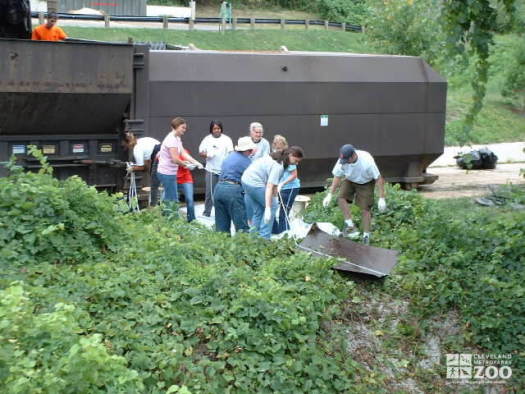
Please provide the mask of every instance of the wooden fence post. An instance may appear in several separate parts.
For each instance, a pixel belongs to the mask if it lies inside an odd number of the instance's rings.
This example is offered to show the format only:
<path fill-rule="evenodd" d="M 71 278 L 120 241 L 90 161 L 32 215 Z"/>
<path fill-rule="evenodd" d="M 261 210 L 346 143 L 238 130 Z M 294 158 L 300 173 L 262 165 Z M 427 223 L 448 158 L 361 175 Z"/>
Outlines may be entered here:
<path fill-rule="evenodd" d="M 168 17 L 169 16 L 165 15 L 162 17 L 163 29 L 168 29 L 168 25 L 169 21 L 168 22 Z"/>
<path fill-rule="evenodd" d="M 305 20 L 305 29 L 307 30 L 309 29 L 310 21 L 311 20 Z"/>
<path fill-rule="evenodd" d="M 109 28 L 110 26 L 110 15 L 104 15 L 105 28 Z"/>
<path fill-rule="evenodd" d="M 223 18 L 221 20 L 221 29 L 223 33 L 226 29 L 226 20 L 227 19 Z"/>
<path fill-rule="evenodd" d="M 233 20 L 231 21 L 232 25 L 232 30 L 236 30 L 237 26 L 237 17 L 231 19 Z"/>
<path fill-rule="evenodd" d="M 188 23 L 189 27 L 189 30 L 194 30 L 194 25 L 195 21 L 190 18 Z"/>
<path fill-rule="evenodd" d="M 255 18 L 250 18 L 250 22 L 251 30 L 254 30 L 255 28 Z"/>
<path fill-rule="evenodd" d="M 328 30 L 329 25 L 329 21 L 327 20 L 324 21 L 325 30 Z"/>
<path fill-rule="evenodd" d="M 342 30 L 345 31 L 346 31 L 346 22 L 343 22 L 341 25 Z"/>
<path fill-rule="evenodd" d="M 285 19 L 281 19 L 280 21 L 281 29 L 284 30 L 285 28 Z"/>

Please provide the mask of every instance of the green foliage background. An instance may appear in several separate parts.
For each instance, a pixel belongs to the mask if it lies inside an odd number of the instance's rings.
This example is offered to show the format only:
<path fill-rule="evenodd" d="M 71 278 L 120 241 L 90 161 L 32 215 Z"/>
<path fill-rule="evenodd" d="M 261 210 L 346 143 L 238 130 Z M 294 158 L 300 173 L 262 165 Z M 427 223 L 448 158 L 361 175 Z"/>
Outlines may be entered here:
<path fill-rule="evenodd" d="M 487 209 L 474 206 L 470 200 L 458 209 L 452 208 L 449 200 L 442 202 L 425 199 L 415 191 L 401 191 L 397 185 L 387 187 L 388 211 L 382 215 L 374 209 L 373 245 L 401 251 L 400 260 L 393 275 L 386 280 L 385 289 L 390 296 L 410 298 L 411 310 L 417 320 L 423 322 L 450 310 L 459 309 L 465 334 L 449 340 L 448 349 L 452 352 L 461 352 L 468 346 L 478 346 L 481 352 L 500 354 L 512 354 L 514 375 L 516 387 L 525 384 L 525 356 L 523 352 L 525 338 L 525 212 L 506 208 Z M 317 193 L 307 209 L 306 219 L 310 221 L 330 221 L 342 228 L 343 218 L 334 202 L 328 209 L 321 206 L 324 193 Z M 510 186 L 503 192 L 511 201 L 523 204 L 525 200 L 525 187 Z M 360 216 L 356 209 L 354 217 L 358 222 Z"/>

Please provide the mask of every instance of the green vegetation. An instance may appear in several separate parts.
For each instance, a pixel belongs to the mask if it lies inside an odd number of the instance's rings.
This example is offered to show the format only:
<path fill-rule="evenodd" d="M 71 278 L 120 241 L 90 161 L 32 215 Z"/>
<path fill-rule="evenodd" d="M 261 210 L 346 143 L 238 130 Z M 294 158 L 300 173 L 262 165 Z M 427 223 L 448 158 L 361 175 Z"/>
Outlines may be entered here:
<path fill-rule="evenodd" d="M 374 300 L 386 297 L 409 299 L 411 317 L 419 322 L 417 330 L 424 330 L 433 316 L 438 316 L 457 309 L 461 316 L 463 334 L 449 340 L 446 353 L 462 352 L 464 348 L 477 347 L 479 352 L 512 354 L 515 379 L 524 384 L 525 356 L 522 351 L 525 344 L 525 306 L 523 302 L 525 291 L 525 212 L 504 208 L 489 209 L 473 206 L 470 200 L 461 199 L 454 202 L 426 200 L 416 192 L 405 192 L 396 187 L 388 187 L 389 211 L 385 214 L 376 213 L 373 245 L 401 251 L 400 260 L 393 275 L 375 289 Z M 326 208 L 322 207 L 323 193 L 317 193 L 308 208 L 306 219 L 313 221 L 331 221 L 342 227 L 343 219 L 336 205 Z M 509 186 L 505 194 L 511 201 L 523 204 L 525 200 L 525 188 Z"/>
<path fill-rule="evenodd" d="M 525 318 L 524 290 L 525 213 L 501 208 L 476 208 L 461 200 L 452 211 L 449 204 L 424 200 L 417 193 L 388 188 L 390 211 L 376 216 L 374 245 L 400 249 L 400 261 L 390 278 L 378 283 L 351 281 L 331 270 L 336 260 L 314 258 L 296 249 L 291 241 L 263 242 L 243 233 L 233 239 L 196 225 L 165 218 L 155 209 L 132 215 L 122 213 L 118 196 L 107 196 L 75 179 L 77 200 L 69 192 L 69 181 L 55 181 L 45 168 L 38 175 L 16 171 L 12 177 L 0 179 L 0 224 L 0 250 L 18 244 L 18 260 L 3 257 L 0 284 L 0 386 L 3 392 L 149 392 L 153 393 L 224 392 L 342 392 L 351 387 L 354 392 L 377 392 L 395 383 L 383 373 L 385 357 L 399 347 L 419 347 L 433 317 L 458 308 L 462 331 L 442 344 L 441 353 L 460 352 L 475 345 L 476 352 L 512 353 L 513 380 L 505 388 L 523 385 L 523 354 Z M 374 334 L 386 347 L 367 362 L 359 360 L 360 353 L 348 353 L 348 324 L 357 324 L 351 317 L 368 312 L 367 305 L 387 300 L 390 305 L 409 302 L 395 331 L 383 320 L 376 321 Z M 46 231 L 51 226 L 70 229 L 69 217 L 76 214 L 78 223 L 112 222 L 119 229 L 109 241 L 94 246 L 91 237 L 77 238 L 77 230 L 64 231 L 57 240 L 56 231 Z M 340 221 L 338 208 L 321 206 L 322 194 L 314 195 L 308 214 L 310 219 Z M 427 392 L 444 372 L 438 369 L 418 369 L 415 377 Z M 58 241 L 67 252 L 66 257 L 43 255 L 41 250 L 54 250 Z M 525 190 L 514 188 L 507 194 L 517 202 L 525 202 Z M 27 227 L 32 227 L 42 247 L 32 248 L 33 240 L 27 238 Z M 58 214 L 54 196 L 60 196 L 69 215 Z M 11 220 L 14 206 L 25 222 Z M 398 363 L 407 366 L 414 361 L 402 358 Z"/>
<path fill-rule="evenodd" d="M 444 40 L 444 34 L 436 14 L 439 9 L 434 0 L 421 0 L 414 2 L 403 0 L 396 0 L 385 2 L 381 0 L 368 1 L 371 6 L 367 22 L 367 36 L 370 45 L 380 51 L 391 54 L 399 54 L 423 57 L 428 63 L 435 65 L 444 51 L 440 42 Z"/>
<path fill-rule="evenodd" d="M 248 235 L 239 235 L 234 239 L 182 221 L 165 219 L 157 209 L 135 215 L 121 214 L 118 197 L 98 193 L 75 178 L 77 198 L 69 194 L 71 181 L 59 181 L 43 171 L 39 174 L 21 173 L 0 180 L 1 207 L 0 212 L 0 251 L 18 245 L 17 258 L 2 257 L 0 317 L 0 391 L 9 393 L 32 392 L 152 392 L 281 392 L 340 392 L 353 385 L 358 389 L 368 376 L 346 353 L 340 342 L 331 338 L 323 323 L 336 318 L 340 302 L 354 293 L 354 284 L 343 280 L 331 270 L 332 261 L 310 258 L 306 253 L 295 253 L 291 242 L 283 241 L 270 245 Z M 107 242 L 95 245 L 90 237 L 79 238 L 69 219 L 73 216 L 84 225 L 113 222 L 107 230 L 118 229 L 112 237 L 112 249 L 106 248 Z M 57 241 L 67 253 L 64 258 L 56 255 Z M 33 239 L 28 239 L 28 227 L 38 239 L 38 248 Z M 13 221 L 14 209 L 22 221 Z M 54 200 L 63 199 L 59 210 Z M 42 254 L 50 249 L 55 254 Z"/>
<path fill-rule="evenodd" d="M 229 31 L 222 33 L 203 31 L 183 31 L 155 29 L 114 29 L 80 28 L 65 27 L 66 31 L 71 37 L 98 40 L 122 41 L 127 42 L 129 36 L 136 41 L 162 41 L 179 45 L 187 45 L 191 43 L 201 49 L 224 50 L 268 50 L 277 51 L 283 44 L 290 50 L 329 51 L 340 51 L 364 53 L 367 48 L 361 35 L 336 31 L 269 31 L 265 30 L 245 31 Z"/>
<path fill-rule="evenodd" d="M 71 177 L 61 182 L 51 176 L 52 170 L 46 163 L 39 174 L 24 173 L 20 167 L 11 166 L 12 176 L 0 179 L 0 208 L 2 215 L 0 222 L 0 261 L 7 264 L 24 266 L 33 263 L 35 259 L 52 263 L 57 261 L 71 263 L 81 262 L 89 258 L 98 259 L 102 257 L 102 252 L 114 249 L 116 242 L 122 235 L 120 228 L 112 219 L 115 209 L 111 203 L 115 199 L 104 194 L 100 194 L 93 188 L 86 188 L 84 182 L 79 177 Z M 32 152 L 36 157 L 43 158 L 41 152 L 33 148 Z"/>

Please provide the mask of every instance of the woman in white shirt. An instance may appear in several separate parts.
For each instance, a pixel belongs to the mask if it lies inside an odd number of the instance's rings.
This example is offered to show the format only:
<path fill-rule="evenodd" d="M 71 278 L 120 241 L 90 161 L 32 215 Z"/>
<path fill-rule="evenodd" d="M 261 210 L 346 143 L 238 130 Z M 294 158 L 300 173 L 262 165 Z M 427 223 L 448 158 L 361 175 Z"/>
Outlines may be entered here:
<path fill-rule="evenodd" d="M 158 162 L 156 157 L 160 149 L 161 143 L 154 138 L 150 137 L 137 138 L 132 132 L 127 132 L 124 137 L 124 146 L 129 150 L 133 150 L 134 163 L 128 169 L 132 171 L 147 171 L 149 174 L 151 179 L 150 184 L 150 201 L 151 205 L 156 205 L 158 201 L 158 195 L 159 183 L 156 174 L 157 166 Z"/>
<path fill-rule="evenodd" d="M 231 138 L 224 134 L 223 133 L 223 124 L 219 121 L 211 121 L 210 126 L 209 135 L 203 139 L 199 147 L 199 152 L 200 156 L 206 159 L 206 168 L 205 182 L 206 186 L 205 191 L 205 206 L 203 215 L 209 217 L 213 206 L 213 191 L 220 177 L 222 164 L 229 153 L 233 151 L 233 144 Z"/>

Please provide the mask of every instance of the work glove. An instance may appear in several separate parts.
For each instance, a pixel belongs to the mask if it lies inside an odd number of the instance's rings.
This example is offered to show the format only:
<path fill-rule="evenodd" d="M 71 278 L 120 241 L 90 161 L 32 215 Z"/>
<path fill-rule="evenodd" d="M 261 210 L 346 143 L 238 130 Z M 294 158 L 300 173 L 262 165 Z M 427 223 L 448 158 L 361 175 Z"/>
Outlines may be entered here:
<path fill-rule="evenodd" d="M 131 174 L 133 171 L 133 164 L 131 162 L 127 162 L 126 164 L 126 168 L 127 174 Z"/>
<path fill-rule="evenodd" d="M 379 212 L 385 212 L 387 208 L 386 202 L 385 198 L 379 198 L 378 203 L 378 208 Z"/>
<path fill-rule="evenodd" d="M 283 185 L 284 187 L 284 182 L 280 183 L 277 185 L 277 192 L 280 193 L 282 189 Z"/>
<path fill-rule="evenodd" d="M 323 200 L 322 204 L 324 208 L 328 207 L 331 201 L 332 197 L 332 193 L 330 192 L 328 192 L 326 196 Z"/>
<path fill-rule="evenodd" d="M 265 224 L 268 224 L 270 222 L 271 218 L 271 209 L 270 207 L 266 207 L 264 213 L 263 219 Z"/>
<path fill-rule="evenodd" d="M 197 163 L 199 164 L 196 164 L 196 166 L 199 170 L 203 170 L 204 168 L 204 167 L 201 163 Z"/>

